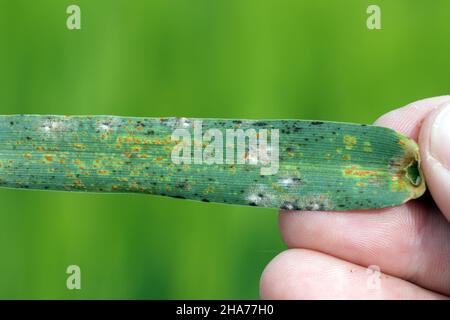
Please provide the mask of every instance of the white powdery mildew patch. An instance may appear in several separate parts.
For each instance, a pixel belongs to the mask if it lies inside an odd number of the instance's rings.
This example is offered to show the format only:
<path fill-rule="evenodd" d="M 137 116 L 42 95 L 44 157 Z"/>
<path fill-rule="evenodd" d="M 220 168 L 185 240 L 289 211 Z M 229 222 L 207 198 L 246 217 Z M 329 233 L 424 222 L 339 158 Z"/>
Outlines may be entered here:
<path fill-rule="evenodd" d="M 52 135 L 55 133 L 59 133 L 63 132 L 68 131 L 70 125 L 70 121 L 68 121 L 63 118 L 49 118 L 44 120 L 42 124 L 39 128 L 39 132 L 40 131 L 47 135 Z M 59 135 L 54 135 L 55 137 Z"/>
<path fill-rule="evenodd" d="M 180 118 L 172 118 L 160 119 L 163 120 L 159 123 L 162 124 L 173 129 L 180 128 L 185 129 L 191 127 L 192 123 L 192 120 L 187 118 L 182 117 Z"/>
<path fill-rule="evenodd" d="M 302 210 L 315 211 L 323 210 L 327 210 L 331 209 L 333 205 L 331 200 L 329 196 L 327 195 L 312 195 L 314 196 L 309 196 L 301 197 L 299 200 L 299 206 Z"/>
<path fill-rule="evenodd" d="M 97 129 L 104 132 L 110 132 L 111 130 L 111 129 L 110 125 L 105 123 L 101 123 L 101 124 L 97 126 Z"/>
<path fill-rule="evenodd" d="M 281 185 L 286 187 L 292 185 L 294 183 L 294 179 L 290 177 L 285 177 L 287 178 L 283 178 L 279 179 L 278 183 Z"/>
<path fill-rule="evenodd" d="M 117 119 L 113 117 L 109 118 L 106 118 L 97 120 L 96 123 L 96 131 L 102 133 L 109 133 L 113 132 L 115 128 L 119 125 L 120 121 Z"/>
<path fill-rule="evenodd" d="M 249 188 L 249 189 L 246 193 L 246 199 L 249 204 L 253 204 L 257 206 L 267 207 L 271 207 L 276 206 L 277 199 L 277 195 L 269 188 L 265 185 L 261 184 L 257 184 Z"/>

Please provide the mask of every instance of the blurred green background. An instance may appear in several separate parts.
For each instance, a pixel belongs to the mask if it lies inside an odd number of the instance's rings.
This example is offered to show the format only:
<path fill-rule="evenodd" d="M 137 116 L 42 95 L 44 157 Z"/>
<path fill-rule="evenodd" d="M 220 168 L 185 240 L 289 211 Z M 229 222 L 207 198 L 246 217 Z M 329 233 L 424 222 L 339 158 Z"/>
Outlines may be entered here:
<path fill-rule="evenodd" d="M 449 93 L 450 2 L 445 0 L 372 0 L 119 0 L 0 0 L 0 113 L 79 114 L 245 118 L 307 118 L 370 123 L 383 113 L 417 99 Z M 0 298 L 175 299 L 258 298 L 259 277 L 266 264 L 285 248 L 277 230 L 277 212 L 273 210 L 201 203 L 151 196 L 62 193 L 0 189 Z M 66 7 L 71 4 L 80 5 L 82 14 L 82 29 L 70 31 L 66 27 Z M 81 291 L 66 289 L 66 267 L 72 263 L 81 266 Z M 370 3 L 381 6 L 382 30 L 368 30 L 366 8 Z"/>

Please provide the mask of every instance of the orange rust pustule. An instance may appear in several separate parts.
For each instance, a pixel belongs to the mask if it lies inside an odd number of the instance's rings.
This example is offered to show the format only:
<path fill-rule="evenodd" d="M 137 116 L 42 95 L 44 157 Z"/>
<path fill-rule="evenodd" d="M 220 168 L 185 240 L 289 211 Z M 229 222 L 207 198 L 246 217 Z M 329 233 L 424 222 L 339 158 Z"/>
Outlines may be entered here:
<path fill-rule="evenodd" d="M 372 170 L 354 169 L 345 169 L 344 172 L 345 175 L 348 175 L 362 177 L 374 175 L 378 175 L 378 171 Z"/>

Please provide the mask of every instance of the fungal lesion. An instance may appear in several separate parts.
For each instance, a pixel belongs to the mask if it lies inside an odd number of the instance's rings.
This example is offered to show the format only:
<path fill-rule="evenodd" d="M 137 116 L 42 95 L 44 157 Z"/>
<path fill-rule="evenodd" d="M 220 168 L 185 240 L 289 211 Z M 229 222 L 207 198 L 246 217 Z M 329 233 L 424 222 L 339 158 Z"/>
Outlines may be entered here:
<path fill-rule="evenodd" d="M 327 211 L 331 210 L 336 209 L 335 205 L 332 200 L 330 195 L 324 194 L 319 194 L 317 195 L 308 195 L 295 197 L 294 199 L 287 197 L 283 198 L 279 207 L 280 209 L 285 210 L 315 211 Z"/>
<path fill-rule="evenodd" d="M 352 150 L 355 145 L 357 144 L 357 140 L 356 136 L 350 135 L 345 135 L 343 138 L 343 142 L 346 150 Z"/>

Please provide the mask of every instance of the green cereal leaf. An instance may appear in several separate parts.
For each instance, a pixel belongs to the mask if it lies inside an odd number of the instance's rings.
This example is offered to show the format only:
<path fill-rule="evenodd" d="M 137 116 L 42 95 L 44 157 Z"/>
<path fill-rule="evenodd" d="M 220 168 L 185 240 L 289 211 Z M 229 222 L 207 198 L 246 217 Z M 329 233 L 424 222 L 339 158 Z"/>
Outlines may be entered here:
<path fill-rule="evenodd" d="M 348 210 L 378 208 L 399 205 L 424 194 L 425 182 L 421 170 L 417 143 L 388 128 L 346 123 L 293 120 L 243 120 L 164 118 L 140 118 L 105 116 L 62 116 L 12 115 L 0 117 L 0 187 L 51 190 L 122 193 L 144 193 L 211 202 L 300 210 Z"/>

